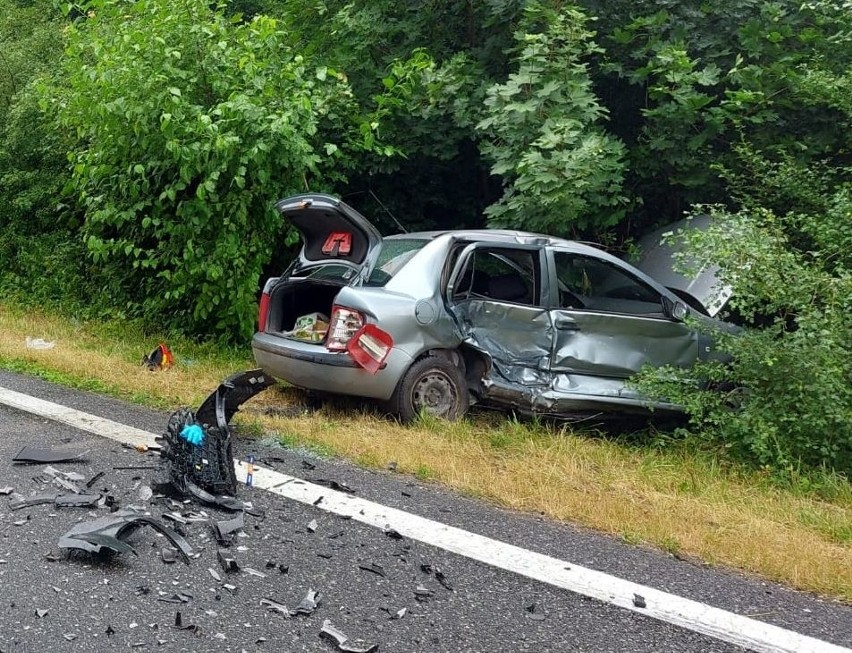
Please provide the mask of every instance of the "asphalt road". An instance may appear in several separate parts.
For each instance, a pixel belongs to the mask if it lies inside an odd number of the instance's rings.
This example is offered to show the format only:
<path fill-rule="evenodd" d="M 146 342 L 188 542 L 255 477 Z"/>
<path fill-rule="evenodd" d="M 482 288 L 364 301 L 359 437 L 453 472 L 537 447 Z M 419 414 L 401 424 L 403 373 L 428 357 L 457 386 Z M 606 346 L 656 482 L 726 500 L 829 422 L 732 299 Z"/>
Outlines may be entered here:
<path fill-rule="evenodd" d="M 189 562 L 164 563 L 160 554 L 167 541 L 150 528 L 142 528 L 128 539 L 138 553 L 104 559 L 64 552 L 57 547 L 58 537 L 78 522 L 109 514 L 109 509 L 59 508 L 47 504 L 12 512 L 5 497 L 0 497 L 0 651 L 108 651 L 129 649 L 171 651 L 335 651 L 334 645 L 318 637 L 325 619 L 362 645 L 378 644 L 380 651 L 417 652 L 553 651 L 720 652 L 741 649 L 708 637 L 543 584 L 414 541 L 391 539 L 378 530 L 253 488 L 240 488 L 239 499 L 250 502 L 263 516 L 246 515 L 246 528 L 229 549 L 244 571 L 227 575 L 217 560 L 217 545 L 207 522 L 180 526 L 198 556 Z M 852 608 L 755 579 L 679 560 L 571 526 L 495 508 L 393 472 L 375 472 L 281 448 L 266 441 L 239 440 L 237 455 L 252 454 L 281 472 L 307 479 L 336 480 L 354 489 L 358 496 L 533 550 L 852 648 Z M 86 461 L 52 465 L 88 477 L 105 472 L 92 490 L 112 494 L 122 506 L 140 505 L 157 517 L 172 509 L 164 500 L 149 496 L 148 487 L 166 477 L 156 455 L 139 453 L 93 435 L 0 406 L 0 483 L 25 496 L 51 490 L 41 479 L 45 465 L 12 465 L 11 458 L 24 445 L 87 450 Z M 153 432 L 162 432 L 168 416 L 95 395 L 71 391 L 32 378 L 0 372 L 0 385 Z M 261 604 L 267 597 L 294 609 L 310 589 L 319 593 L 321 604 L 312 614 L 288 617 Z M 184 510 L 204 510 L 215 520 L 232 516 L 203 506 L 185 505 Z M 198 626 L 197 631 L 173 627 L 178 610 L 184 623 Z M 417 598 L 417 587 L 429 588 L 431 596 Z M 442 570 L 447 585 L 439 583 L 434 569 Z M 244 572 L 246 567 L 260 571 L 265 578 Z M 140 466 L 152 469 L 115 469 L 124 466 Z"/>

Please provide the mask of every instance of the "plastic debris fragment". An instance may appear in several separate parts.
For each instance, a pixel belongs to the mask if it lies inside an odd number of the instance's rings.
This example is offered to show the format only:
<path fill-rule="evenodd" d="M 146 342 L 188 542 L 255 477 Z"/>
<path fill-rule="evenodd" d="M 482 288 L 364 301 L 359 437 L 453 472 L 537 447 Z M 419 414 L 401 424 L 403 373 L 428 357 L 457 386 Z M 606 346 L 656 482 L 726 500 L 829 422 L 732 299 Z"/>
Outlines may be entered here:
<path fill-rule="evenodd" d="M 0 488 L 0 495 L 7 495 L 11 494 L 14 490 L 14 488 L 10 486 L 7 486 Z"/>
<path fill-rule="evenodd" d="M 131 509 L 125 509 L 96 520 L 77 524 L 60 538 L 58 547 L 79 549 L 98 554 L 105 548 L 117 553 L 136 552 L 133 548 L 121 540 L 121 536 L 147 524 L 166 537 L 181 554 L 185 563 L 189 565 L 189 557 L 194 554 L 189 544 L 182 536 L 168 528 L 156 519 Z"/>
<path fill-rule="evenodd" d="M 168 369 L 174 365 L 174 355 L 165 343 L 160 343 L 150 354 L 143 356 L 141 364 L 151 371 L 162 370 Z"/>
<path fill-rule="evenodd" d="M 177 610 L 175 617 L 174 627 L 179 630 L 184 630 L 189 631 L 196 635 L 200 635 L 201 631 L 200 627 L 195 624 L 184 624 L 182 618 L 181 612 Z"/>
<path fill-rule="evenodd" d="M 390 618 L 394 620 L 398 620 L 403 618 L 407 612 L 408 608 L 404 607 L 399 610 L 393 615 Z"/>
<path fill-rule="evenodd" d="M 308 532 L 312 533 L 316 532 L 316 531 L 318 527 L 317 521 L 315 519 L 310 521 L 307 527 Z"/>
<path fill-rule="evenodd" d="M 633 599 L 633 606 L 640 608 L 646 608 L 646 602 L 643 596 L 638 594 L 634 594 Z"/>
<path fill-rule="evenodd" d="M 249 567 L 243 567 L 242 570 L 246 574 L 262 578 L 266 578 L 268 576 L 264 573 Z"/>
<path fill-rule="evenodd" d="M 27 349 L 34 350 L 48 350 L 53 349 L 56 345 L 56 341 L 50 341 L 40 338 L 33 338 L 29 336 L 25 336 L 25 345 Z"/>
<path fill-rule="evenodd" d="M 47 494 L 35 495 L 11 501 L 8 506 L 10 510 L 15 511 L 26 508 L 44 504 L 54 503 L 58 496 L 58 492 L 53 494 Z"/>
<path fill-rule="evenodd" d="M 233 534 L 243 529 L 245 525 L 243 513 L 238 513 L 235 517 L 229 520 L 217 521 L 211 521 L 212 525 L 217 541 L 224 546 L 229 546 L 233 540 Z"/>
<path fill-rule="evenodd" d="M 78 507 L 87 508 L 96 507 L 102 496 L 100 495 L 71 494 L 73 495 L 61 495 L 56 497 L 54 503 L 56 507 Z"/>
<path fill-rule="evenodd" d="M 226 573 L 235 573 L 240 571 L 240 568 L 235 558 L 232 557 L 228 551 L 219 548 L 218 553 L 218 559 L 221 566 Z"/>
<path fill-rule="evenodd" d="M 367 565 L 359 565 L 359 569 L 371 572 L 382 577 L 385 577 L 385 573 L 383 567 L 375 563 L 371 563 Z"/>
<path fill-rule="evenodd" d="M 386 525 L 383 531 L 386 536 L 392 539 L 399 540 L 405 539 L 399 532 L 394 529 Z"/>
<path fill-rule="evenodd" d="M 324 620 L 322 628 L 320 632 L 320 637 L 334 642 L 339 651 L 346 653 L 372 653 L 379 650 L 378 644 L 359 644 L 354 642 L 341 631 L 332 625 L 329 620 Z"/>
<path fill-rule="evenodd" d="M 344 483 L 333 480 L 321 479 L 310 479 L 312 483 L 324 486 L 334 490 L 343 492 L 349 494 L 355 494 L 356 491 L 352 488 Z"/>
<path fill-rule="evenodd" d="M 169 564 L 176 562 L 176 550 L 166 547 L 161 549 L 161 558 L 164 563 Z"/>
<path fill-rule="evenodd" d="M 266 598 L 260 601 L 261 605 L 266 607 L 268 611 L 275 611 L 288 617 L 291 616 L 289 608 L 283 604 L 279 602 L 272 599 Z"/>
<path fill-rule="evenodd" d="M 12 459 L 12 463 L 27 464 L 40 464 L 81 461 L 88 452 L 87 451 L 55 449 L 42 449 L 24 445 Z"/>

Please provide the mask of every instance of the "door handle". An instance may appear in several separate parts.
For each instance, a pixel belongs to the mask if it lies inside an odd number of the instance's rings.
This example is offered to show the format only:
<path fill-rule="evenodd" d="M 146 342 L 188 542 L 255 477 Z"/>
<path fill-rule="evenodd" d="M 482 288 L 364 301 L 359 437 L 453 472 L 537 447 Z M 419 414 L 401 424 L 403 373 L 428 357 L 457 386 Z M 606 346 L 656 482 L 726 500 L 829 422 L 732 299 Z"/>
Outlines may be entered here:
<path fill-rule="evenodd" d="M 564 331 L 579 331 L 580 329 L 579 325 L 572 319 L 564 316 L 557 316 L 554 320 L 554 325 L 556 329 Z"/>

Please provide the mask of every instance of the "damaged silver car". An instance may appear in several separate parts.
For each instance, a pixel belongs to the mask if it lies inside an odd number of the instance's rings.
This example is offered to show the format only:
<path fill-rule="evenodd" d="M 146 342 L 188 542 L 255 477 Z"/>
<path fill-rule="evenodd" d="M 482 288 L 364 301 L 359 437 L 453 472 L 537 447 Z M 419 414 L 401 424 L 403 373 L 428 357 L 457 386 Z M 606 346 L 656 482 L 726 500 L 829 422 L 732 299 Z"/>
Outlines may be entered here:
<path fill-rule="evenodd" d="M 305 389 L 370 398 L 387 402 L 390 411 L 409 421 L 421 412 L 456 420 L 475 402 L 531 414 L 565 417 L 613 410 L 623 412 L 678 411 L 677 405 L 647 401 L 626 382 L 645 365 L 687 366 L 712 354 L 712 340 L 684 321 L 691 312 L 698 321 L 714 321 L 701 311 L 692 310 L 684 299 L 636 268 L 596 247 L 551 236 L 504 230 L 453 230 L 382 236 L 368 220 L 340 200 L 327 195 L 311 194 L 282 199 L 275 207 L 303 236 L 301 253 L 281 276 L 267 280 L 260 303 L 259 329 L 251 341 L 255 360 L 269 375 Z"/>

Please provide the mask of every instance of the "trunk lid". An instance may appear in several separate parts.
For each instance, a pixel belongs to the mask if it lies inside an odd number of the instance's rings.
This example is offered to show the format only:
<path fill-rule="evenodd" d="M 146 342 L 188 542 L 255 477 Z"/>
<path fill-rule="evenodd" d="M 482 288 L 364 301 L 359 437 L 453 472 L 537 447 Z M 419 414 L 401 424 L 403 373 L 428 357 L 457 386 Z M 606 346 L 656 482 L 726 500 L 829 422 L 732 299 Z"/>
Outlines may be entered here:
<path fill-rule="evenodd" d="M 358 272 L 350 278 L 367 276 L 374 264 L 382 244 L 382 236 L 368 220 L 354 209 L 336 198 L 321 194 L 304 194 L 283 199 L 277 202 L 274 208 L 301 233 L 302 245 L 298 260 L 291 272 L 311 267 L 333 264 L 346 266 Z"/>

